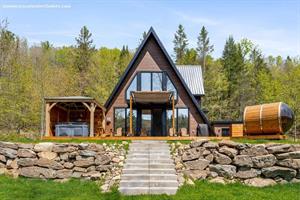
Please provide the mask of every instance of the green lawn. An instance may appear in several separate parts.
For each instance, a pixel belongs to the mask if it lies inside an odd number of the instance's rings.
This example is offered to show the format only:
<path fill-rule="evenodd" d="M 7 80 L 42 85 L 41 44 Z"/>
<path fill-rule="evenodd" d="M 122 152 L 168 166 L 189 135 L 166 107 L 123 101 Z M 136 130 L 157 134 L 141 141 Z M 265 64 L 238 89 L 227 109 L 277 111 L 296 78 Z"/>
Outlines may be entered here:
<path fill-rule="evenodd" d="M 58 183 L 51 181 L 35 180 L 22 178 L 14 179 L 4 176 L 0 176 L 0 200 L 50 200 L 54 199 L 65 200 L 116 200 L 118 199 L 127 200 L 192 200 L 196 199 L 203 200 L 216 200 L 220 199 L 225 200 L 249 200 L 247 199 L 263 200 L 268 199 L 273 200 L 296 200 L 300 199 L 300 184 L 292 184 L 278 185 L 271 187 L 261 188 L 257 188 L 245 186 L 238 183 L 226 185 L 214 184 L 203 181 L 196 182 L 196 186 L 185 186 L 180 189 L 177 194 L 172 196 L 162 195 L 157 195 L 151 196 L 147 195 L 137 196 L 123 196 L 115 189 L 112 193 L 101 194 L 96 183 L 91 181 L 72 180 L 65 183 Z"/>

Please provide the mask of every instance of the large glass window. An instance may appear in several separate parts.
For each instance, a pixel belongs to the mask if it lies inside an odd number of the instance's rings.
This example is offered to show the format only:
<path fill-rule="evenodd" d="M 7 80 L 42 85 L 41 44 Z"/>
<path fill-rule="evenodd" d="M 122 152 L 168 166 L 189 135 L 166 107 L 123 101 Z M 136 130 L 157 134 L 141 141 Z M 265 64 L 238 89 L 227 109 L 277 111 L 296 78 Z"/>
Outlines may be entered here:
<path fill-rule="evenodd" d="M 137 112 L 136 110 L 132 110 L 132 114 L 133 114 L 132 118 L 133 122 L 133 133 L 135 136 L 136 132 L 136 128 L 137 116 Z M 128 134 L 130 130 L 130 109 L 126 109 L 126 122 L 127 127 L 126 129 Z"/>
<path fill-rule="evenodd" d="M 128 88 L 126 92 L 126 99 L 129 100 L 130 98 L 130 92 L 132 91 L 136 91 L 137 89 L 137 77 L 136 75 Z"/>
<path fill-rule="evenodd" d="M 151 73 L 141 73 L 141 91 L 151 91 Z"/>
<path fill-rule="evenodd" d="M 172 119 L 173 114 L 172 110 L 167 110 L 167 131 L 169 135 L 170 129 L 171 128 L 173 128 Z M 175 124 L 174 123 L 176 129 L 177 127 L 177 111 L 175 108 L 174 112 Z"/>
<path fill-rule="evenodd" d="M 130 100 L 130 92 L 133 91 L 168 91 L 173 92 L 175 99 L 177 99 L 177 91 L 174 85 L 170 79 L 169 78 L 166 72 L 141 72 L 137 74 L 136 75 L 126 91 L 126 100 Z"/>
<path fill-rule="evenodd" d="M 162 91 L 163 83 L 163 78 L 162 73 L 152 73 L 152 90 L 155 91 Z"/>
<path fill-rule="evenodd" d="M 142 127 L 141 132 L 141 136 L 150 136 L 151 134 L 151 110 L 142 110 L 142 125 L 141 123 Z"/>
<path fill-rule="evenodd" d="M 167 87 L 167 91 L 169 91 L 173 92 L 174 98 L 177 99 L 177 91 L 174 85 L 170 79 L 169 78 L 168 76 L 167 78 L 167 82 L 166 87 L 167 85 L 166 89 Z"/>
<path fill-rule="evenodd" d="M 125 131 L 125 116 L 126 118 L 125 113 L 126 109 L 124 108 L 117 108 L 115 109 L 114 118 L 114 123 L 115 133 L 119 131 L 120 130 L 123 132 L 121 133 L 125 133 L 126 129 Z"/>
<path fill-rule="evenodd" d="M 177 117 L 178 129 L 176 130 L 180 131 L 182 127 L 183 128 L 186 128 L 187 132 L 188 130 L 188 125 L 189 113 L 187 108 L 178 108 L 177 111 Z"/>

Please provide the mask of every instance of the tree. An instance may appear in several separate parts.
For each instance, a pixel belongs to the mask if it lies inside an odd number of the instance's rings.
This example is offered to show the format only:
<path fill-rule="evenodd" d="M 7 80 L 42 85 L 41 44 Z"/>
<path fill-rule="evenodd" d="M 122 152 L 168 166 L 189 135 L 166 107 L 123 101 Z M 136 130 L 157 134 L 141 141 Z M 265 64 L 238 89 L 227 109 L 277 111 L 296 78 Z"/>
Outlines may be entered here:
<path fill-rule="evenodd" d="M 185 54 L 183 58 L 182 59 L 181 64 L 188 65 L 195 65 L 199 64 L 199 62 L 197 56 L 197 51 L 195 49 L 191 48 L 192 49 L 187 49 Z"/>
<path fill-rule="evenodd" d="M 229 105 L 229 111 L 227 112 L 231 113 L 231 117 L 235 119 L 241 118 L 243 109 L 241 106 L 241 100 L 243 92 L 241 86 L 240 88 L 240 84 L 243 79 L 244 57 L 243 57 L 241 45 L 235 43 L 235 42 L 232 36 L 230 36 L 226 42 L 224 48 L 222 58 L 222 63 L 227 80 L 229 84 L 228 87 L 228 99 L 230 100 Z"/>
<path fill-rule="evenodd" d="M 182 64 L 185 53 L 186 54 L 188 43 L 187 37 L 184 31 L 184 29 L 182 25 L 180 24 L 178 27 L 178 29 L 175 34 L 175 37 L 173 41 L 174 45 L 174 49 L 176 61 L 176 64 Z"/>
<path fill-rule="evenodd" d="M 146 31 L 144 31 L 142 35 L 142 38 L 140 40 L 140 44 L 143 42 L 147 35 Z"/>
<path fill-rule="evenodd" d="M 212 45 L 210 45 L 210 40 L 208 36 L 208 33 L 204 26 L 202 26 L 201 31 L 198 37 L 197 47 L 197 51 L 198 51 L 201 62 L 202 63 L 203 73 L 205 73 L 206 69 L 206 65 L 205 67 L 206 61 L 206 56 L 213 52 L 214 48 L 214 46 Z"/>
<path fill-rule="evenodd" d="M 85 72 L 87 71 L 91 64 L 91 58 L 95 50 L 95 46 L 93 44 L 93 40 L 91 39 L 92 33 L 88 30 L 86 26 L 83 26 L 80 31 L 79 37 L 77 38 L 76 39 L 77 44 L 76 59 L 75 64 L 80 74 L 81 79 L 79 82 L 79 89 L 81 94 L 84 95 L 85 85 L 86 87 Z"/>

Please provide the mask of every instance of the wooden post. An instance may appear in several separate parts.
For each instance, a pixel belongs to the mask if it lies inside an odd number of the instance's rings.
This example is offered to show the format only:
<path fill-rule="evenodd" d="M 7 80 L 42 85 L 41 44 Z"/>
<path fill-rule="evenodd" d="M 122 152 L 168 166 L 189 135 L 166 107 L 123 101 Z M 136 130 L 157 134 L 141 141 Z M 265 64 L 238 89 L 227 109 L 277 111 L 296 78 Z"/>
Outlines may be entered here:
<path fill-rule="evenodd" d="M 52 108 L 56 105 L 56 103 L 52 103 L 50 106 L 50 103 L 46 103 L 45 112 L 45 119 L 46 127 L 45 134 L 46 138 L 48 136 L 50 136 L 51 129 L 51 125 L 50 112 Z"/>
<path fill-rule="evenodd" d="M 105 117 L 105 113 L 102 109 L 102 114 L 103 118 L 102 121 L 103 135 L 106 131 L 106 124 Z"/>
<path fill-rule="evenodd" d="M 172 96 L 172 128 L 173 136 L 175 136 L 175 131 L 176 133 L 175 128 L 175 106 L 174 93 Z"/>
<path fill-rule="evenodd" d="M 94 137 L 94 114 L 96 107 L 97 106 L 93 103 L 91 103 L 90 118 L 90 137 Z"/>
<path fill-rule="evenodd" d="M 87 103 L 83 102 L 83 104 L 87 107 L 90 112 L 90 135 L 88 136 L 93 137 L 94 137 L 94 113 L 96 108 L 96 104 L 95 103 L 91 103 L 91 105 L 90 107 Z"/>
<path fill-rule="evenodd" d="M 132 106 L 132 97 L 130 94 L 130 135 L 133 136 L 133 124 L 132 119 L 133 115 Z"/>
<path fill-rule="evenodd" d="M 45 110 L 45 135 L 46 137 L 50 136 L 50 111 L 49 113 L 50 104 L 48 103 L 46 103 Z"/>

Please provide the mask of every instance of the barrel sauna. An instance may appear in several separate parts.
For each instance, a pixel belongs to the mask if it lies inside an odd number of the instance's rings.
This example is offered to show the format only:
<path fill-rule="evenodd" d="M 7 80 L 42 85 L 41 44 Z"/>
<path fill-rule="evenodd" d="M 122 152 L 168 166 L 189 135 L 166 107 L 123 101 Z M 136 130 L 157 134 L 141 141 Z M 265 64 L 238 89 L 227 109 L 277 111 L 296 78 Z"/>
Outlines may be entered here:
<path fill-rule="evenodd" d="M 250 106 L 245 107 L 243 120 L 244 122 L 244 133 L 248 135 L 262 135 L 279 134 L 283 134 L 288 131 L 291 127 L 293 123 L 294 119 L 294 115 L 292 110 L 285 104 L 281 102 L 266 104 Z"/>

